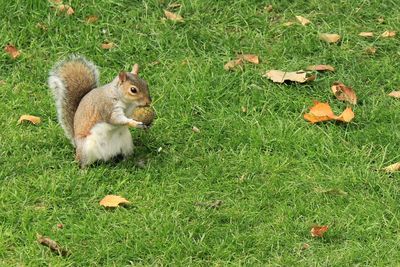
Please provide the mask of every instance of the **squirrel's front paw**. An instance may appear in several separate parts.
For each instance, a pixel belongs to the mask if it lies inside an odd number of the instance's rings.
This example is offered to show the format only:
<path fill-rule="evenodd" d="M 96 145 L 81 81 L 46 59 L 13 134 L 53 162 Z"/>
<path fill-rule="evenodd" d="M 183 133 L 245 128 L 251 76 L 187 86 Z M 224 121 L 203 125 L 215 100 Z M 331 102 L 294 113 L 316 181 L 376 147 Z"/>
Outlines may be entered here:
<path fill-rule="evenodd" d="M 143 123 L 138 121 L 132 120 L 128 123 L 128 126 L 135 128 L 143 129 L 147 129 L 148 127 Z"/>

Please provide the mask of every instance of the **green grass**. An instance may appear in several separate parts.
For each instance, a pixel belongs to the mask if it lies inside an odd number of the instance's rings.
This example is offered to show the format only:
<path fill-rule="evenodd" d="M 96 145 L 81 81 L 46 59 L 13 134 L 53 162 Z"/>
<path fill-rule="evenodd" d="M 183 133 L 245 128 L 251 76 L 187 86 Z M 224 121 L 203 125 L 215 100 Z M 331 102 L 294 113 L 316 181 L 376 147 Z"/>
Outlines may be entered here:
<path fill-rule="evenodd" d="M 270 14 L 263 9 L 268 2 L 251 0 L 225 1 L 183 0 L 179 12 L 185 19 L 184 24 L 162 20 L 168 1 L 70 1 L 76 12 L 73 16 L 57 15 L 46 1 L 0 0 L 0 45 L 13 44 L 22 51 L 21 57 L 14 61 L 4 52 L 0 52 L 0 79 L 6 82 L 0 86 L 0 266 L 125 266 L 129 265 L 212 266 L 237 265 L 308 266 L 392 266 L 400 263 L 400 189 L 399 174 L 390 176 L 375 170 L 400 160 L 400 102 L 388 97 L 387 93 L 400 88 L 399 37 L 383 39 L 378 36 L 386 30 L 400 30 L 399 6 L 397 1 L 270 1 L 274 8 Z M 123 162 L 99 163 L 81 172 L 74 161 L 74 152 L 57 123 L 54 103 L 46 84 L 48 70 L 59 60 L 71 53 L 82 53 L 101 67 L 101 82 L 109 82 L 122 68 L 127 70 L 136 62 L 142 66 L 142 77 L 149 82 L 158 118 L 149 132 L 131 130 L 137 149 L 133 157 Z M 329 123 L 310 125 L 302 117 L 314 99 L 331 103 L 336 113 L 342 111 L 347 105 L 335 100 L 330 91 L 330 85 L 337 80 L 353 87 L 361 101 L 354 108 L 356 116 L 351 124 Z M 306 85 L 277 85 L 261 76 L 268 69 L 297 70 L 311 64 L 331 64 L 338 70 L 333 74 L 319 74 L 316 81 Z M 244 71 L 228 72 L 223 70 L 223 64 L 241 52 L 258 54 L 262 60 L 260 65 L 245 64 Z M 49 236 L 71 251 L 70 257 L 59 257 L 36 242 L 36 233 Z M 98 203 L 106 194 L 118 194 L 132 201 L 132 206 L 111 211 L 103 209 Z M 318 33 L 340 33 L 343 39 L 340 45 L 328 45 L 318 40 Z M 41 125 L 16 125 L 21 114 L 38 115 L 44 120 Z M 310 229 L 314 224 L 331 226 L 324 238 L 311 238 Z M 287 27 L 282 24 L 293 19 L 296 14 L 311 19 L 312 24 L 306 27 L 297 24 Z M 211 202 L 222 199 L 223 205 L 217 209 L 194 205 L 198 202 Z M 346 191 L 347 195 L 323 194 L 317 189 L 336 189 Z M 374 31 L 377 37 L 367 39 L 357 36 L 360 31 Z M 89 25 L 84 22 L 88 15 L 99 15 L 99 22 Z M 106 41 L 115 42 L 117 47 L 109 51 L 99 48 Z M 364 51 L 370 45 L 378 48 L 376 55 L 367 55 Z M 46 25 L 47 30 L 38 29 L 37 22 Z M 202 132 L 193 133 L 191 127 L 196 125 Z M 311 246 L 306 250 L 300 249 L 305 242 Z M 386 19 L 382 25 L 376 21 L 379 17 Z M 242 106 L 249 108 L 247 114 L 241 111 Z M 56 229 L 59 222 L 65 228 Z"/>

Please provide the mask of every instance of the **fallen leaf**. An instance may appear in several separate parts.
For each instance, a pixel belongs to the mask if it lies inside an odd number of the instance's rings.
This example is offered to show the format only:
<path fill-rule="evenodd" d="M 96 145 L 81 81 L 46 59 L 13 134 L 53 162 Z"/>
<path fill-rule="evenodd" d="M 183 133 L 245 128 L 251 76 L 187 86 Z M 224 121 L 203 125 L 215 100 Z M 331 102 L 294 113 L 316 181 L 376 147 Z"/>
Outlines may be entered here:
<path fill-rule="evenodd" d="M 331 189 L 316 188 L 313 190 L 317 193 L 327 194 L 336 195 L 342 195 L 344 196 L 348 194 L 348 193 L 342 190 L 333 188 Z"/>
<path fill-rule="evenodd" d="M 71 15 L 74 14 L 74 9 L 73 11 L 72 7 L 68 6 L 67 10 L 66 14 L 67 12 L 67 15 Z"/>
<path fill-rule="evenodd" d="M 263 77 L 266 77 L 274 82 L 279 83 L 283 83 L 286 81 L 290 81 L 294 82 L 303 83 L 309 81 L 315 80 L 316 76 L 312 75 L 313 76 L 307 76 L 307 72 L 301 70 L 293 72 L 286 72 L 278 70 L 270 70 L 263 75 Z"/>
<path fill-rule="evenodd" d="M 352 88 L 347 86 L 340 82 L 334 82 L 334 83 L 331 88 L 332 91 L 338 100 L 345 101 L 346 101 L 354 105 L 357 103 L 357 97 L 355 93 Z"/>
<path fill-rule="evenodd" d="M 328 231 L 329 227 L 327 226 L 315 226 L 313 227 L 312 227 L 310 232 L 312 237 L 323 237 L 324 233 Z"/>
<path fill-rule="evenodd" d="M 354 118 L 354 114 L 351 108 L 347 108 L 343 111 L 341 115 L 337 116 L 334 114 L 331 108 L 328 103 L 321 103 L 317 101 L 314 101 L 314 106 L 310 108 L 310 109 L 309 113 L 304 114 L 304 119 L 308 121 L 313 124 L 319 122 L 334 120 L 336 120 L 344 122 L 349 122 Z"/>
<path fill-rule="evenodd" d="M 333 71 L 331 72 L 335 71 L 335 68 L 333 66 L 329 65 L 311 65 L 307 67 L 306 70 L 313 71 Z"/>
<path fill-rule="evenodd" d="M 36 24 L 36 27 L 44 31 L 47 31 L 48 29 L 47 25 L 43 23 L 40 23 L 40 22 Z"/>
<path fill-rule="evenodd" d="M 340 35 L 336 34 L 323 33 L 319 35 L 319 38 L 324 41 L 328 43 L 335 43 L 339 41 L 340 41 L 341 37 Z"/>
<path fill-rule="evenodd" d="M 290 26 L 294 24 L 294 22 L 293 21 L 289 21 L 282 24 L 285 26 Z"/>
<path fill-rule="evenodd" d="M 361 32 L 360 31 L 359 36 L 364 37 L 373 37 L 374 35 L 374 33 L 372 32 Z"/>
<path fill-rule="evenodd" d="M 74 11 L 72 7 L 66 4 L 59 4 L 61 5 L 57 5 L 56 8 L 58 11 L 62 12 L 66 12 L 68 16 L 69 15 L 75 14 L 74 13 Z"/>
<path fill-rule="evenodd" d="M 48 237 L 37 234 L 37 240 L 40 244 L 48 247 L 54 252 L 62 256 L 66 256 L 70 253 L 67 250 L 62 248 L 57 242 L 53 240 Z"/>
<path fill-rule="evenodd" d="M 306 243 L 303 243 L 301 247 L 302 250 L 306 250 L 310 248 L 310 245 Z"/>
<path fill-rule="evenodd" d="M 400 98 L 400 91 L 393 91 L 387 95 L 390 96 L 394 98 Z"/>
<path fill-rule="evenodd" d="M 173 9 L 181 7 L 181 4 L 179 3 L 170 3 L 168 6 L 168 8 Z"/>
<path fill-rule="evenodd" d="M 265 11 L 268 12 L 272 12 L 273 8 L 273 7 L 270 3 L 268 6 L 267 4 L 264 8 Z"/>
<path fill-rule="evenodd" d="M 91 24 L 97 22 L 98 18 L 97 16 L 93 15 L 86 17 L 86 23 Z"/>
<path fill-rule="evenodd" d="M 243 59 L 245 61 L 255 64 L 259 64 L 259 59 L 257 55 L 251 54 L 243 54 L 238 56 L 238 59 Z"/>
<path fill-rule="evenodd" d="M 377 18 L 377 22 L 380 24 L 383 24 L 385 21 L 385 19 L 381 17 L 379 18 Z"/>
<path fill-rule="evenodd" d="M 6 45 L 4 49 L 6 53 L 7 52 L 13 59 L 15 59 L 20 56 L 21 52 L 14 46 L 10 44 L 9 44 L 7 45 Z"/>
<path fill-rule="evenodd" d="M 365 50 L 366 53 L 369 54 L 375 54 L 377 50 L 377 48 L 373 47 L 367 47 Z"/>
<path fill-rule="evenodd" d="M 103 43 L 101 46 L 102 49 L 110 49 L 114 47 L 116 45 L 112 42 L 108 42 L 110 43 Z"/>
<path fill-rule="evenodd" d="M 166 18 L 172 21 L 183 22 L 184 22 L 184 21 L 183 17 L 178 14 L 165 10 L 164 9 L 164 14 Z"/>
<path fill-rule="evenodd" d="M 126 199 L 117 195 L 106 195 L 99 203 L 100 205 L 106 207 L 117 207 L 121 204 L 129 204 L 130 202 Z"/>
<path fill-rule="evenodd" d="M 35 125 L 39 124 L 41 121 L 40 117 L 29 115 L 23 115 L 19 118 L 18 123 L 19 124 L 20 124 L 25 121 L 28 121 Z"/>
<path fill-rule="evenodd" d="M 400 162 L 396 163 L 395 163 L 388 166 L 382 169 L 386 172 L 389 173 L 391 173 L 396 172 L 400 170 Z"/>
<path fill-rule="evenodd" d="M 65 226 L 61 223 L 58 223 L 57 226 L 58 229 L 63 229 L 64 227 Z"/>
<path fill-rule="evenodd" d="M 301 16 L 295 16 L 298 21 L 304 26 L 305 26 L 311 23 L 311 21 Z"/>
<path fill-rule="evenodd" d="M 386 31 L 380 35 L 382 36 L 380 37 L 387 38 L 394 37 L 396 36 L 396 32 L 394 31 Z"/>
<path fill-rule="evenodd" d="M 200 129 L 195 126 L 193 126 L 192 129 L 192 131 L 196 133 L 200 133 Z"/>
<path fill-rule="evenodd" d="M 243 60 L 241 59 L 236 59 L 234 60 L 229 61 L 224 65 L 224 69 L 228 71 L 231 70 L 235 69 L 236 67 L 240 67 L 240 69 L 243 64 Z"/>

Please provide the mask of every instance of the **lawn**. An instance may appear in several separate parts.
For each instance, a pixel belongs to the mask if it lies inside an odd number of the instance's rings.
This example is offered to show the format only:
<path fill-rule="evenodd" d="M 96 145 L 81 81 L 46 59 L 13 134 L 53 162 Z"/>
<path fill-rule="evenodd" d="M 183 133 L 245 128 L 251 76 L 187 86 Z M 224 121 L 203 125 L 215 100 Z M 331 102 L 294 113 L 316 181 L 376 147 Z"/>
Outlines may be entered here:
<path fill-rule="evenodd" d="M 397 1 L 319 1 L 263 1 L 247 0 L 227 1 L 181 0 L 181 8 L 170 8 L 168 0 L 131 1 L 125 0 L 69 1 L 75 11 L 74 15 L 57 14 L 46 0 L 0 0 L 0 111 L 0 266 L 141 266 L 158 265 L 181 266 L 291 266 L 392 266 L 400 263 L 400 183 L 398 174 L 389 175 L 378 170 L 400 160 L 400 101 L 386 96 L 390 91 L 400 89 L 400 37 L 381 38 L 380 34 L 387 30 L 400 30 L 400 8 Z M 148 81 L 158 117 L 150 131 L 132 130 L 136 151 L 129 160 L 96 164 L 81 171 L 74 160 L 74 151 L 57 122 L 55 107 L 47 85 L 48 70 L 58 61 L 73 53 L 84 54 L 100 67 L 102 84 L 110 81 L 122 69 L 129 70 L 134 62 L 142 66 L 142 77 Z M 349 124 L 329 122 L 311 125 L 302 118 L 314 100 L 330 103 L 337 114 L 348 105 L 335 99 L 330 90 L 333 81 L 341 81 L 355 90 L 360 101 L 353 108 L 356 117 Z M 336 68 L 336 72 L 319 74 L 315 81 L 305 84 L 276 84 L 261 75 L 271 69 L 294 71 L 314 64 L 330 64 Z M 224 71 L 224 64 L 242 53 L 258 54 L 261 62 L 257 65 L 246 63 L 242 71 Z M 98 204 L 107 193 L 121 195 L 133 203 L 126 208 L 107 210 Z M 36 234 L 48 235 L 71 253 L 68 257 L 59 256 L 37 243 Z M 42 123 L 36 126 L 28 124 L 16 125 L 21 114 L 30 114 L 42 117 Z M 318 39 L 319 33 L 339 33 L 342 37 L 340 44 L 328 44 Z M 322 239 L 312 237 L 309 230 L 315 225 L 328 225 L 329 229 Z M 183 23 L 164 20 L 164 9 L 181 14 L 184 19 Z M 2 49 L 10 42 L 21 51 L 21 56 L 14 60 Z M 305 27 L 295 21 L 296 14 L 307 18 L 313 22 Z M 369 39 L 357 35 L 363 31 L 372 31 L 376 35 Z M 105 42 L 113 42 L 116 46 L 108 51 L 100 47 Z M 98 22 L 88 24 L 85 19 L 91 15 L 99 16 Z M 376 54 L 365 53 L 366 47 L 377 47 Z M 270 13 L 263 8 L 269 3 L 274 8 Z M 217 209 L 211 205 L 219 199 L 222 203 Z M 192 131 L 193 125 L 200 129 L 199 133 Z M 284 26 L 287 21 L 294 21 L 294 25 Z"/>

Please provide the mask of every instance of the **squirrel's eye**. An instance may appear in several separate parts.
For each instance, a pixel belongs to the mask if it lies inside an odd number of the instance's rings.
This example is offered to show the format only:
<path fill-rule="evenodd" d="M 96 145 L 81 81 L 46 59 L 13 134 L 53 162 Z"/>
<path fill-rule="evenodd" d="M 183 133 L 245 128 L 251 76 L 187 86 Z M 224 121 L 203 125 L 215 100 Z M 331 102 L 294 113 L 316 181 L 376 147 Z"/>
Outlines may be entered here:
<path fill-rule="evenodd" d="M 137 88 L 135 87 L 131 87 L 130 89 L 131 93 L 136 94 L 137 92 Z"/>

